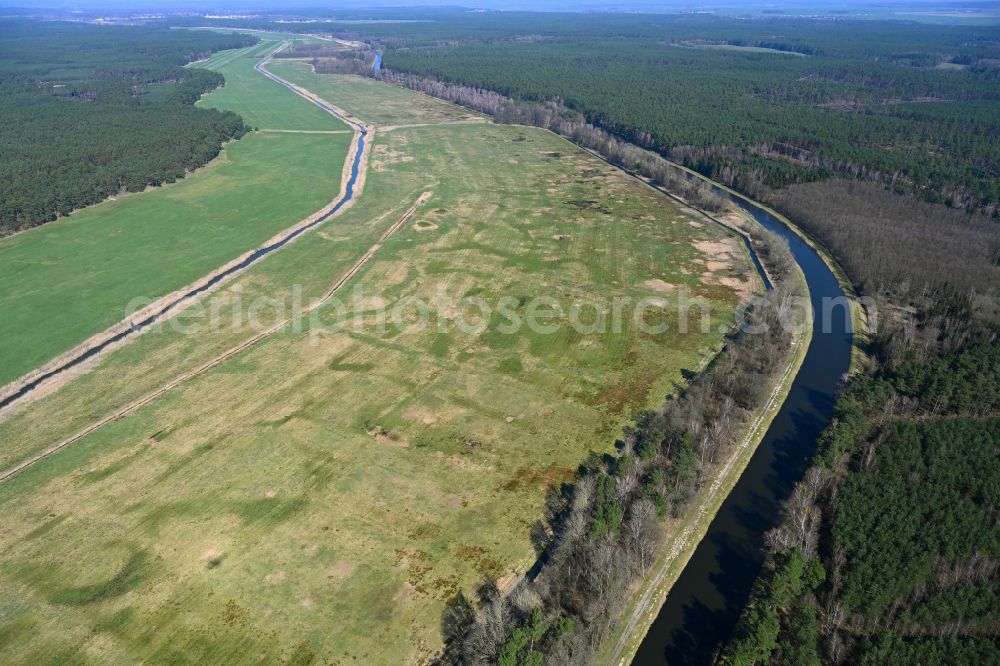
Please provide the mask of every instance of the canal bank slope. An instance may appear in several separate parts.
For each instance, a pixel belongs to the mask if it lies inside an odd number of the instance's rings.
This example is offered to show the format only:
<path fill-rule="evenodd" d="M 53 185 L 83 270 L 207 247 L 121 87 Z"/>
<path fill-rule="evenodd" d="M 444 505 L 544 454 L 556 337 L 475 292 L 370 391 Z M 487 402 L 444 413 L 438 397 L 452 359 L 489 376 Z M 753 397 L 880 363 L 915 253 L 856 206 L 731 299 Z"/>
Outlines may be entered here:
<path fill-rule="evenodd" d="M 755 414 L 744 437 L 719 470 L 714 480 L 703 488 L 692 504 L 692 509 L 670 529 L 676 535 L 667 542 L 668 549 L 659 558 L 636 588 L 615 631 L 597 656 L 596 662 L 604 664 L 627 664 L 632 660 L 655 620 L 668 595 L 707 532 L 717 512 L 738 481 L 782 406 L 805 358 L 813 330 L 813 317 L 809 316 L 805 329 L 794 336 L 787 362 L 778 376 L 778 381 L 764 406 Z M 797 269 L 794 279 L 800 280 L 808 294 L 808 285 L 801 270 Z"/>
<path fill-rule="evenodd" d="M 811 334 L 803 337 L 790 364 L 796 366 L 748 436 L 749 445 L 735 455 L 742 457 L 717 480 L 729 491 L 706 496 L 689 526 L 693 538 L 675 547 L 664 556 L 662 581 L 648 576 L 643 587 L 652 585 L 656 591 L 638 590 L 627 618 L 644 617 L 622 624 L 602 663 L 669 664 L 701 664 L 710 661 L 718 644 L 728 636 L 763 561 L 761 546 L 763 534 L 777 523 L 780 505 L 803 473 L 832 410 L 837 390 L 851 365 L 859 339 L 851 333 L 861 310 L 844 286 L 844 277 L 834 261 L 798 229 L 766 208 L 728 190 L 731 199 L 762 226 L 786 239 L 808 287 L 814 318 Z M 655 599 L 664 599 L 658 614 L 651 612 Z"/>

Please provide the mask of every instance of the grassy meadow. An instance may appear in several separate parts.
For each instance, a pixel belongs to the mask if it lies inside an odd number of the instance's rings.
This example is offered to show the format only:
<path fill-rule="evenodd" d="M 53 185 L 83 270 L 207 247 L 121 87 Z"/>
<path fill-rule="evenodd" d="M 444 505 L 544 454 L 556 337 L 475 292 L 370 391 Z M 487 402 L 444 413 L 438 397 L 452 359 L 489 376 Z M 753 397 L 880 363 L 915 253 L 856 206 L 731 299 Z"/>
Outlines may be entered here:
<path fill-rule="evenodd" d="M 569 478 L 589 451 L 607 451 L 635 408 L 657 403 L 707 356 L 753 278 L 741 245 L 722 231 L 555 136 L 536 129 L 488 124 L 447 124 L 465 114 L 404 90 L 353 77 L 314 75 L 300 64 L 281 63 L 272 69 L 376 125 L 427 125 L 375 132 L 364 192 L 346 213 L 278 252 L 219 291 L 220 327 L 185 335 L 167 325 L 104 357 L 90 372 L 0 422 L 0 467 L 7 468 L 253 334 L 231 317 L 256 297 L 308 302 L 334 284 L 425 191 L 432 196 L 339 293 L 355 320 L 330 303 L 314 319 L 280 333 L 0 484 L 0 589 L 0 662 L 83 662 L 423 663 L 440 647 L 441 614 L 447 600 L 489 574 L 509 580 L 535 560 L 529 537 L 549 486 Z M 410 326 L 413 310 L 380 324 L 378 306 L 442 294 L 494 303 L 507 296 L 521 315 L 533 297 L 599 304 L 616 295 L 663 298 L 649 315 L 669 322 L 666 333 L 646 334 L 626 321 L 621 332 L 575 333 L 562 318 L 556 333 L 501 333 L 493 319 L 483 331 L 464 332 L 453 325 L 457 310 L 445 308 L 423 329 Z M 683 286 L 712 305 L 711 328 L 681 334 L 667 302 Z"/>
<path fill-rule="evenodd" d="M 390 126 L 427 123 L 475 120 L 486 120 L 483 116 L 400 87 L 387 85 L 375 80 L 353 76 L 334 74 L 315 74 L 307 62 L 296 60 L 284 60 L 279 58 L 273 60 L 268 66 L 269 71 L 289 81 L 304 87 L 323 98 L 333 100 L 343 109 L 377 126 Z"/>
<path fill-rule="evenodd" d="M 281 43 L 267 38 L 254 47 L 218 53 L 208 60 L 198 64 L 199 67 L 219 72 L 226 78 L 226 85 L 198 102 L 200 107 L 237 111 L 248 125 L 262 129 L 309 130 L 350 130 L 347 125 L 286 88 L 275 83 L 254 70 L 254 65 Z"/>
<path fill-rule="evenodd" d="M 0 240 L 0 350 L 0 384 L 13 380 L 125 317 L 127 304 L 135 297 L 157 298 L 190 283 L 323 207 L 337 194 L 351 134 L 253 133 L 225 147 L 218 159 L 178 182 L 141 193 L 127 194 L 75 213 L 66 218 Z M 270 128 L 335 130 L 348 128 L 336 119 L 252 70 L 256 58 L 240 56 L 223 68 L 229 84 L 205 98 L 210 104 L 218 94 L 227 96 L 219 106 L 243 113 L 238 103 L 250 98 L 260 105 L 250 117 L 268 117 Z M 290 120 L 286 128 L 280 120 L 286 113 Z M 236 57 L 229 52 L 216 58 Z M 263 110 L 273 111 L 273 119 Z"/>

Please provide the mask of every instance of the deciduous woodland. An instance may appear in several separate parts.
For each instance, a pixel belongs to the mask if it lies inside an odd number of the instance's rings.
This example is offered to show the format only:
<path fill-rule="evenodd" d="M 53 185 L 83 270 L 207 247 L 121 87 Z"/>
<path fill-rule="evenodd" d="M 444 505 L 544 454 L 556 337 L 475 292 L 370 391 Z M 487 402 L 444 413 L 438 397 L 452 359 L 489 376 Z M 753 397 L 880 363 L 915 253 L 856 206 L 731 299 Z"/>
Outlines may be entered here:
<path fill-rule="evenodd" d="M 767 535 L 770 557 L 733 637 L 720 656 L 720 664 L 808 664 L 819 663 L 906 664 L 918 663 L 996 663 L 1000 658 L 997 580 L 1000 573 L 1000 536 L 995 519 L 1000 497 L 1000 347 L 997 328 L 971 320 L 967 303 L 959 296 L 947 306 L 928 311 L 914 328 L 890 327 L 875 340 L 872 372 L 853 379 L 839 399 L 832 422 L 823 435 L 814 463 L 785 505 L 782 525 Z"/>
<path fill-rule="evenodd" d="M 653 147 L 668 157 L 765 199 L 833 250 L 858 288 L 881 306 L 882 329 L 871 342 L 869 368 L 847 385 L 811 470 L 787 503 L 782 526 L 768 535 L 768 563 L 732 640 L 718 657 L 724 663 L 836 663 L 991 662 L 997 659 L 998 477 L 1000 358 L 997 331 L 1000 243 L 996 225 L 996 71 L 991 64 L 969 56 L 891 52 L 876 66 L 879 49 L 899 46 L 901 30 L 891 35 L 888 47 L 837 41 L 837 46 L 797 48 L 811 59 L 704 51 L 706 44 L 674 44 L 697 52 L 675 60 L 642 62 L 627 45 L 608 50 L 609 65 L 588 60 L 559 37 L 502 44 L 475 39 L 445 47 L 395 40 L 386 63 L 409 72 L 367 69 L 367 53 L 315 61 L 319 70 L 369 74 L 491 114 L 499 121 L 547 127 L 668 188 L 690 188 L 673 167 L 613 135 Z M 588 658 L 607 636 L 631 580 L 643 573 L 662 533 L 652 516 L 682 507 L 689 463 L 683 426 L 664 425 L 691 394 L 697 401 L 703 381 L 715 386 L 714 367 L 678 402 L 637 418 L 637 431 L 627 431 L 618 456 L 590 462 L 574 488 L 553 495 L 540 574 L 505 598 L 486 585 L 478 614 L 461 598 L 445 624 L 453 633 L 453 656 L 472 663 L 499 659 L 504 663 L 567 662 Z M 722 101 L 731 93 L 714 87 L 750 61 L 763 66 L 765 79 L 794 70 L 806 74 L 777 88 L 754 79 L 750 100 L 695 119 L 692 101 L 659 96 L 655 78 L 634 76 L 654 67 L 696 100 L 714 88 Z M 602 97 L 601 77 L 587 85 L 595 70 L 617 72 L 606 92 L 636 83 L 633 95 Z M 933 66 L 956 56 L 969 66 L 956 78 Z M 753 126 L 754 105 L 774 123 L 768 130 Z M 670 112 L 640 111 L 650 98 L 659 99 Z M 651 423 L 659 445 L 640 455 Z M 746 96 L 752 77 L 744 73 L 734 88 Z M 926 29 L 910 26 L 912 38 L 929 39 Z M 985 40 L 964 43 L 991 51 L 996 45 Z M 626 75 L 620 65 L 629 55 L 635 71 Z M 711 395 L 716 409 L 733 397 Z M 721 67 L 721 76 L 707 71 L 708 62 Z"/>
<path fill-rule="evenodd" d="M 685 17 L 608 18 L 600 21 L 578 17 L 557 24 L 536 16 L 506 16 L 452 21 L 452 39 L 444 39 L 441 26 L 363 26 L 349 34 L 387 48 L 383 71 L 373 72 L 371 51 L 338 53 L 320 46 L 289 55 L 314 56 L 317 70 L 375 76 L 491 114 L 500 121 L 548 127 L 622 165 L 678 190 L 682 188 L 707 207 L 712 199 L 677 177 L 674 168 L 648 160 L 636 144 L 766 201 L 788 215 L 829 248 L 866 292 L 917 304 L 948 286 L 975 293 L 973 303 L 978 313 L 996 318 L 1000 288 L 1000 251 L 995 214 L 1000 173 L 997 57 L 1000 47 L 982 30 L 894 23 L 766 20 L 748 21 Z M 798 55 L 739 49 L 766 46 L 772 50 L 794 52 Z M 952 261 L 961 247 L 964 257 L 959 267 Z"/>
<path fill-rule="evenodd" d="M 913 303 L 926 307 L 954 290 L 967 295 L 974 310 L 981 315 L 996 320 L 1000 318 L 1000 226 L 992 220 L 920 201 L 913 197 L 892 192 L 873 184 L 839 180 L 793 185 L 776 193 L 772 198 L 775 205 L 826 245 L 835 249 L 847 272 L 865 293 L 903 303 Z"/>
<path fill-rule="evenodd" d="M 444 619 L 447 647 L 442 662 L 472 664 L 588 664 L 607 639 L 619 619 L 632 585 L 651 568 L 671 534 L 662 520 L 682 516 L 744 436 L 752 419 L 764 406 L 787 363 L 792 339 L 789 311 L 791 300 L 802 296 L 801 280 L 787 246 L 780 238 L 764 232 L 763 253 L 777 285 L 764 302 L 750 309 L 744 322 L 765 334 L 731 336 L 724 351 L 677 396 L 656 409 L 637 412 L 633 426 L 626 426 L 613 454 L 593 455 L 581 465 L 574 483 L 550 490 L 546 520 L 536 523 L 532 536 L 540 553 L 539 570 L 502 596 L 489 579 L 480 587 L 475 605 L 462 594 L 454 598 Z"/>
<path fill-rule="evenodd" d="M 95 208 L 41 233 L 4 239 L 23 254 L 7 284 L 12 330 L 31 353 L 48 359 L 139 289 L 169 291 L 254 243 L 327 203 L 353 132 L 253 69 L 256 62 L 288 39 L 289 47 L 271 70 L 371 125 L 356 205 L 224 286 L 221 327 L 191 335 L 164 329 L 112 350 L 79 376 L 0 420 L 4 470 L 99 422 L 102 426 L 0 485 L 0 580 L 18 601 L 0 609 L 0 655 L 27 663 L 88 657 L 148 661 L 431 661 L 515 665 L 588 663 L 605 645 L 635 589 L 743 442 L 796 353 L 786 319 L 802 283 L 787 245 L 764 233 L 757 248 L 776 288 L 743 314 L 765 334 L 724 336 L 733 311 L 752 290 L 741 246 L 727 232 L 539 127 L 550 130 L 706 210 L 724 204 L 691 170 L 760 199 L 790 217 L 839 262 L 848 280 L 875 303 L 872 335 L 856 340 L 866 359 L 844 384 L 814 459 L 761 545 L 768 557 L 732 638 L 714 656 L 721 664 L 1000 663 L 1000 62 L 997 28 L 871 20 L 399 10 L 340 11 L 340 21 L 174 17 L 129 27 L 0 19 L 0 236 L 35 226 L 106 198 L 181 179 L 256 125 L 263 129 L 225 149 L 230 172 Z M 570 299 L 669 293 L 682 286 L 709 300 L 715 312 L 703 334 L 619 332 L 591 336 L 383 327 L 381 307 L 447 290 L 523 308 L 539 292 Z M 332 303 L 304 328 L 278 331 L 210 367 L 221 351 L 244 343 L 243 302 L 330 295 L 334 283 L 362 314 L 350 332 Z M 207 25 L 282 30 L 267 37 L 173 28 Z M 31 354 L 14 351 L 7 370 L 36 367 Z M 112 211 L 144 200 L 162 216 Z M 68 293 L 88 295 L 84 314 L 63 305 Z M 49 330 L 35 340 L 34 318 L 47 307 Z M 131 402 L 139 406 L 124 417 L 99 421 Z M 496 123 L 413 90 L 492 116 Z M 128 226 L 141 217 L 147 236 Z"/>
<path fill-rule="evenodd" d="M 215 51 L 250 45 L 256 38 L 241 35 L 173 30 L 163 27 L 116 27 L 63 23 L 41 23 L 24 20 L 4 20 L 0 22 L 0 145 L 4 148 L 0 168 L 0 235 L 40 224 L 118 193 L 140 191 L 149 186 L 172 182 L 217 156 L 223 142 L 242 136 L 248 130 L 237 114 L 194 108 L 194 103 L 201 94 L 224 84 L 221 74 L 182 66 Z"/>

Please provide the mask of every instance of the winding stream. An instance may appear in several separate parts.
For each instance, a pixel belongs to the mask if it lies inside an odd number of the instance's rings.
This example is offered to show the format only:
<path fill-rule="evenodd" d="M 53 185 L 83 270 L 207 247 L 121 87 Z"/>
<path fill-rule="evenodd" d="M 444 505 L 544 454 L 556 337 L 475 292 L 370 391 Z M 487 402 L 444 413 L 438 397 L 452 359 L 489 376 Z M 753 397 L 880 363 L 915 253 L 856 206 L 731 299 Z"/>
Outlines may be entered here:
<path fill-rule="evenodd" d="M 319 107 L 357 130 L 353 162 L 343 196 L 330 211 L 312 222 L 297 229 L 280 239 L 259 248 L 240 262 L 220 272 L 204 283 L 172 298 L 150 314 L 133 322 L 130 327 L 83 350 L 54 368 L 39 375 L 23 385 L 16 391 L 0 399 L 0 410 L 22 399 L 44 383 L 94 357 L 120 341 L 130 338 L 161 320 L 165 314 L 177 306 L 198 297 L 224 280 L 243 271 L 269 254 L 281 248 L 307 231 L 317 226 L 333 216 L 353 198 L 355 186 L 358 180 L 367 132 L 365 128 L 345 117 L 329 106 L 300 94 L 291 84 L 263 68 L 284 44 L 254 66 L 257 71 Z"/>
<path fill-rule="evenodd" d="M 762 536 L 777 523 L 779 504 L 790 492 L 807 468 L 818 437 L 830 417 L 840 381 L 850 365 L 852 343 L 851 324 L 846 297 L 834 274 L 814 249 L 767 211 L 733 196 L 732 200 L 768 229 L 786 238 L 808 284 L 814 315 L 814 331 L 802 365 L 783 404 L 745 470 L 710 525 L 707 532 L 666 599 L 632 662 L 638 666 L 710 663 L 717 648 L 728 639 L 763 563 Z"/>

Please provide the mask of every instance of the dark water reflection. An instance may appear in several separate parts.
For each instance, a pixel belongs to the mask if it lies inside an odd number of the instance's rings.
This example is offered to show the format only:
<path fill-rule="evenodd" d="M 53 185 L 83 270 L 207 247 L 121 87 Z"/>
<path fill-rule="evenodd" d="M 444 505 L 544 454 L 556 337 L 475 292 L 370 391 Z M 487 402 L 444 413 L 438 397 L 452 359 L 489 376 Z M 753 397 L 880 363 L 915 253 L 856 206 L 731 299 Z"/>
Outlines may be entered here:
<path fill-rule="evenodd" d="M 819 436 L 832 411 L 837 389 L 849 365 L 851 353 L 850 317 L 844 307 L 823 308 L 826 299 L 844 299 L 845 294 L 831 271 L 813 249 L 770 214 L 740 200 L 735 201 L 767 228 L 785 237 L 808 282 L 814 314 L 814 333 L 801 368 L 784 403 L 746 469 L 711 524 L 708 531 L 667 598 L 632 663 L 641 666 L 668 664 L 709 664 L 722 641 L 728 639 L 763 562 L 762 535 L 776 523 L 779 503 L 789 495 L 795 482 L 802 477 Z"/>

